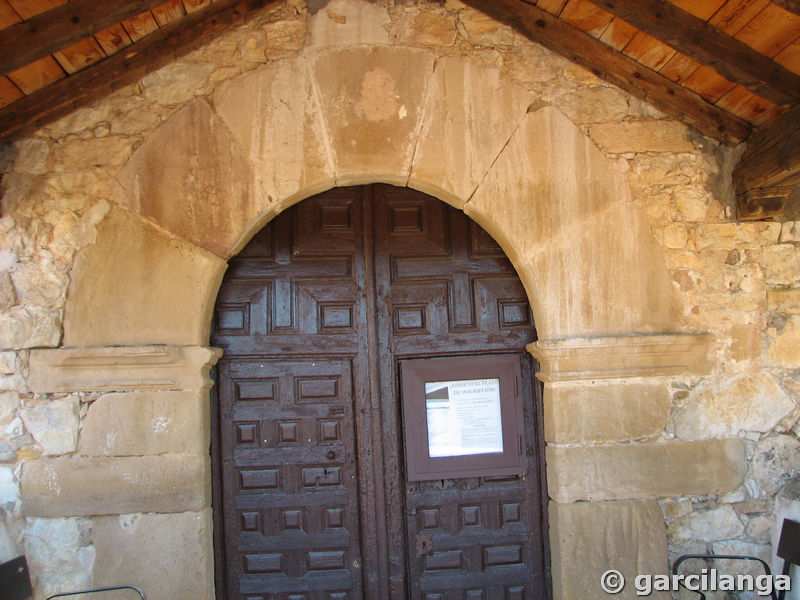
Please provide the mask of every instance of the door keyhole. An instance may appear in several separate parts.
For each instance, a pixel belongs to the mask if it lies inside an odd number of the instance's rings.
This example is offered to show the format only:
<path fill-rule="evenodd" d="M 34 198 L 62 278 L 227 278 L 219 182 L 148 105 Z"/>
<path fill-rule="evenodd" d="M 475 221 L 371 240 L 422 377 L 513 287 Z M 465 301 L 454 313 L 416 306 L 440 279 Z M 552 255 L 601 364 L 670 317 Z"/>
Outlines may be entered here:
<path fill-rule="evenodd" d="M 420 557 L 431 554 L 433 551 L 433 547 L 432 540 L 430 535 L 421 534 L 416 536 L 416 546 L 417 556 Z"/>

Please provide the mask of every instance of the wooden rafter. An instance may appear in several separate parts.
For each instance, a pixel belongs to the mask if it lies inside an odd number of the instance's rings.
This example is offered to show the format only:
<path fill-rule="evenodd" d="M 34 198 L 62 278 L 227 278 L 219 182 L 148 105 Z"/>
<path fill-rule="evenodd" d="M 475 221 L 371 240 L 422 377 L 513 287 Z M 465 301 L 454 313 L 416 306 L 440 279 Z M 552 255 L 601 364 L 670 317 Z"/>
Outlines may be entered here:
<path fill-rule="evenodd" d="M 85 105 L 135 81 L 181 56 L 207 43 L 225 31 L 245 22 L 263 7 L 276 3 L 279 0 L 218 0 L 207 8 L 187 15 L 170 23 L 123 50 L 90 68 L 85 69 L 22 98 L 0 109 L 0 140 L 9 140 L 21 137 L 67 114 L 76 108 Z"/>
<path fill-rule="evenodd" d="M 751 220 L 782 217 L 787 199 L 796 186 L 800 184 L 800 105 L 779 117 L 767 125 L 756 130 L 733 174 L 734 186 L 737 197 L 737 218 L 741 220 Z"/>
<path fill-rule="evenodd" d="M 800 75 L 796 74 L 742 42 L 726 35 L 705 21 L 664 0 L 588 0 L 591 2 L 702 64 L 709 66 L 731 82 L 741 84 L 755 94 L 780 105 L 789 106 L 800 100 Z"/>
<path fill-rule="evenodd" d="M 467 4 L 512 27 L 533 41 L 542 45 L 588 69 L 601 78 L 652 104 L 669 115 L 684 120 L 709 137 L 728 143 L 737 143 L 749 137 L 752 128 L 747 122 L 703 100 L 692 92 L 561 20 L 536 6 L 517 0 L 462 0 Z"/>
<path fill-rule="evenodd" d="M 0 76 L 29 64 L 127 19 L 161 4 L 164 0 L 104 0 L 100 3 L 96 0 L 74 0 L 37 15 L 29 20 L 18 23 L 0 31 L 0 47 L 11 50 L 0 55 Z"/>

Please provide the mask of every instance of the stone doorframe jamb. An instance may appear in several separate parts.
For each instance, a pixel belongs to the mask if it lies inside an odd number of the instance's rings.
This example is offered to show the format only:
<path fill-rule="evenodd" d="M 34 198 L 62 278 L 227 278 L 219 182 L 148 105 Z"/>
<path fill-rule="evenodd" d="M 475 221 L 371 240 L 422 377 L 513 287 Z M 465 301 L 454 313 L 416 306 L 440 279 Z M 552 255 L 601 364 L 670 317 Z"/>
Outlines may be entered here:
<path fill-rule="evenodd" d="M 539 340 L 527 348 L 542 366 L 537 376 L 544 382 L 544 416 L 552 573 L 554 598 L 567 600 L 605 595 L 600 586 L 601 576 L 609 569 L 619 570 L 630 583 L 639 574 L 668 574 L 667 528 L 657 498 L 725 493 L 739 486 L 744 479 L 745 449 L 741 439 L 685 441 L 671 439 L 665 433 L 672 404 L 670 380 L 676 377 L 697 377 L 709 374 L 715 365 L 710 355 L 714 340 L 711 334 L 669 333 Z"/>
<path fill-rule="evenodd" d="M 208 449 L 210 423 L 208 418 L 196 418 L 200 430 L 186 433 L 180 429 L 184 423 L 163 422 L 158 432 L 165 441 L 159 445 L 158 454 L 136 455 L 117 454 L 111 449 L 101 452 L 84 452 L 81 445 L 74 456 L 45 457 L 24 464 L 21 475 L 23 510 L 25 517 L 62 517 L 112 515 L 135 513 L 173 513 L 210 510 L 210 456 Z M 180 401 L 197 403 L 192 405 L 201 410 L 208 407 L 208 391 L 213 383 L 208 373 L 222 353 L 219 349 L 196 346 L 147 346 L 62 348 L 31 350 L 29 384 L 33 393 L 104 393 L 144 400 L 151 394 L 174 394 Z M 128 425 L 143 437 L 153 436 L 150 420 L 144 419 Z M 179 434 L 188 442 L 168 439 Z"/>

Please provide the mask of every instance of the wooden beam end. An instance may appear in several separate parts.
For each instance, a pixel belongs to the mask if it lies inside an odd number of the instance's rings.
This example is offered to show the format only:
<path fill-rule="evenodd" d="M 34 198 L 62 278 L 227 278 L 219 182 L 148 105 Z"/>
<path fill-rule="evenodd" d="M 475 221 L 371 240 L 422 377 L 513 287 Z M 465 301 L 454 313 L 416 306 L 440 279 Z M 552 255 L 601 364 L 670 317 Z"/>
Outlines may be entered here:
<path fill-rule="evenodd" d="M 736 217 L 738 221 L 786 221 L 786 207 L 793 188 L 759 188 L 737 194 L 736 203 Z"/>

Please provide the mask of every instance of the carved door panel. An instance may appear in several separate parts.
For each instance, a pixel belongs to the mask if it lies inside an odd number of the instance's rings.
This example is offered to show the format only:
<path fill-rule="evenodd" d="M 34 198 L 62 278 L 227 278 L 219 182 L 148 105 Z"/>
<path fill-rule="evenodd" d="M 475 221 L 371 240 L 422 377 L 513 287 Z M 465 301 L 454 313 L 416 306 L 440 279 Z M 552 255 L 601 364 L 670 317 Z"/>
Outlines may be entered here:
<path fill-rule="evenodd" d="M 225 550 L 217 559 L 225 564 L 224 586 L 228 600 L 326 600 L 350 598 L 423 598 L 427 600 L 479 598 L 544 598 L 542 491 L 535 403 L 528 399 L 525 414 L 530 467 L 525 476 L 405 483 L 398 378 L 403 361 L 422 357 L 517 352 L 525 363 L 524 390 L 530 398 L 536 386 L 521 353 L 535 335 L 525 293 L 511 265 L 490 237 L 461 213 L 422 193 L 380 185 L 332 190 L 294 206 L 267 225 L 230 264 L 216 304 L 212 343 L 226 350 L 218 368 L 219 426 L 218 544 Z"/>
<path fill-rule="evenodd" d="M 396 537 L 406 539 L 406 597 L 434 600 L 545 598 L 543 535 L 542 488 L 535 407 L 542 402 L 531 397 L 540 386 L 534 386 L 529 362 L 522 351 L 536 336 L 524 289 L 510 262 L 489 235 L 459 211 L 421 193 L 382 186 L 375 189 L 376 257 L 377 296 L 384 299 L 379 311 L 381 350 L 382 400 L 385 405 L 400 402 L 396 382 L 404 361 L 427 357 L 516 352 L 523 364 L 522 389 L 528 451 L 528 472 L 523 476 L 470 478 L 406 483 L 402 474 L 401 435 L 396 446 L 385 454 L 398 462 L 390 465 L 397 488 L 405 492 L 394 500 L 403 503 L 390 512 L 406 516 L 391 524 Z M 399 405 L 385 411 L 386 431 L 398 431 Z"/>

